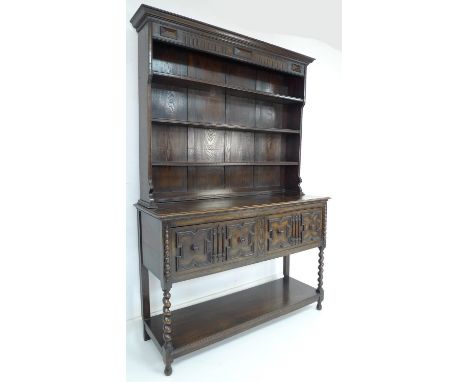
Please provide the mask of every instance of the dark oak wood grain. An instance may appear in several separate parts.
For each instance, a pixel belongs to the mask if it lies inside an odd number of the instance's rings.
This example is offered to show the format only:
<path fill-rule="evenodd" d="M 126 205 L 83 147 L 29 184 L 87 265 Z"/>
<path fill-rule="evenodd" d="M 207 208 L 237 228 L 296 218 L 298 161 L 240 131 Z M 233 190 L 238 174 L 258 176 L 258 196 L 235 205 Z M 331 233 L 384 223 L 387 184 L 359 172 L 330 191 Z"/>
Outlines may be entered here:
<path fill-rule="evenodd" d="M 227 95 L 226 98 L 226 123 L 232 125 L 251 126 L 255 126 L 255 100 L 243 97 L 239 97 Z"/>
<path fill-rule="evenodd" d="M 152 172 L 155 186 L 154 187 L 155 194 L 162 193 L 171 193 L 173 196 L 175 191 L 176 192 L 186 193 L 188 188 L 187 186 L 188 182 L 187 176 L 188 172 L 186 166 L 182 167 L 166 166 L 153 166 L 153 170 Z"/>
<path fill-rule="evenodd" d="M 153 118 L 177 119 L 182 120 L 187 120 L 187 89 L 183 87 L 163 84 L 159 84 L 152 89 L 152 104 Z"/>
<path fill-rule="evenodd" d="M 152 130 L 152 139 L 154 143 L 152 146 L 152 159 L 153 163 L 160 162 L 165 162 L 188 161 L 188 135 L 187 128 L 178 126 L 171 126 L 169 127 L 162 125 Z"/>
<path fill-rule="evenodd" d="M 220 57 L 156 41 L 150 49 L 153 53 L 151 65 L 151 107 L 152 118 L 150 147 L 152 165 L 163 167 L 188 167 L 180 170 L 156 169 L 150 171 L 154 201 L 179 200 L 198 194 L 200 198 L 215 194 L 228 195 L 233 192 L 239 192 L 255 194 L 262 189 L 268 188 L 272 191 L 300 192 L 299 184 L 300 158 L 299 152 L 301 131 L 300 118 L 302 108 L 301 79 L 295 76 L 243 64 L 235 63 Z M 282 166 L 296 166 L 292 172 Z M 148 198 L 142 198 L 142 203 L 151 203 Z M 167 35 L 171 34 L 172 29 L 167 29 Z M 175 178 L 168 181 L 166 175 Z M 194 166 L 211 168 L 190 168 Z M 240 166 L 253 166 L 247 169 Z M 298 137 L 290 137 L 291 133 Z"/>
<path fill-rule="evenodd" d="M 324 251 L 326 244 L 327 197 L 305 197 L 300 187 L 302 116 L 305 99 L 306 69 L 312 58 L 210 25 L 154 8 L 142 5 L 131 20 L 138 33 L 140 133 L 140 199 L 137 204 L 141 302 L 144 340 L 151 338 L 161 352 L 165 364 L 164 375 L 171 375 L 174 358 L 191 352 L 316 301 L 318 310 L 322 308 Z M 283 278 L 243 291 L 173 311 L 171 299 L 172 284 L 283 257 Z M 290 277 L 290 254 L 318 248 L 319 258 L 317 288 L 302 283 Z M 163 293 L 161 314 L 150 318 L 149 271 L 159 279 Z"/>
<path fill-rule="evenodd" d="M 169 74 L 177 76 L 188 76 L 187 61 L 187 51 L 179 49 L 177 47 L 165 44 L 158 44 L 154 44 L 152 64 L 152 70 L 155 72 Z"/>
<path fill-rule="evenodd" d="M 288 88 L 285 77 L 280 73 L 269 70 L 258 70 L 257 73 L 256 90 L 274 94 L 288 94 Z"/>
<path fill-rule="evenodd" d="M 256 85 L 257 71 L 254 67 L 237 63 L 228 62 L 227 66 L 226 83 L 229 86 L 237 87 L 243 89 L 256 90 Z"/>

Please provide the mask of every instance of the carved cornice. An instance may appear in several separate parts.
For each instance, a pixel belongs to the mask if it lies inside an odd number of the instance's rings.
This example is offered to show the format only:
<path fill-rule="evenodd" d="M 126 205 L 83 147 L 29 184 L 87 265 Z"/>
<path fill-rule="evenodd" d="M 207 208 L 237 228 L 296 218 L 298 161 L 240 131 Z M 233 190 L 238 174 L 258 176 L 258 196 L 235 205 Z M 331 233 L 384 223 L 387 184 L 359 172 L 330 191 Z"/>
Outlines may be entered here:
<path fill-rule="evenodd" d="M 146 23 L 153 22 L 157 24 L 152 37 L 159 39 L 220 55 L 240 60 L 302 76 L 305 74 L 305 67 L 315 59 L 299 53 L 255 39 L 218 27 L 159 9 L 142 4 L 130 21 L 138 32 Z"/>

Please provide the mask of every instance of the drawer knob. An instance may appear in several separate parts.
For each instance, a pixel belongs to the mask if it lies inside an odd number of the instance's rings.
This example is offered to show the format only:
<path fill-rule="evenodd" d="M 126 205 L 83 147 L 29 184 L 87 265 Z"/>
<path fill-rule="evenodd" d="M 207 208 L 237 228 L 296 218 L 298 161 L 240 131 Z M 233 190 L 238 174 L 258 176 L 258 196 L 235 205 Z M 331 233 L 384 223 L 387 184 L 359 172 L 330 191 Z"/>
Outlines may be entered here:
<path fill-rule="evenodd" d="M 244 237 L 240 237 L 239 240 L 243 245 L 246 241 L 246 239 Z"/>
<path fill-rule="evenodd" d="M 191 248 L 193 251 L 198 251 L 199 247 L 197 245 L 193 244 L 192 243 Z"/>

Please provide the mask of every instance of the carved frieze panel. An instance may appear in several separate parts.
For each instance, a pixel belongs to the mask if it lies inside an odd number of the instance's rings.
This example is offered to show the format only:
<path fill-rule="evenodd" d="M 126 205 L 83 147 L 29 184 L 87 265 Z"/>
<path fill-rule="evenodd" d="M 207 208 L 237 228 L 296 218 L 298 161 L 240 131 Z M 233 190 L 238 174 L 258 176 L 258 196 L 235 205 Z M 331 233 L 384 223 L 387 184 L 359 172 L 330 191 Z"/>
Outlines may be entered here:
<path fill-rule="evenodd" d="M 153 25 L 153 38 L 169 42 L 214 54 L 237 59 L 265 67 L 301 76 L 305 75 L 305 68 L 304 64 L 256 49 L 249 49 L 227 41 L 222 40 L 213 36 L 209 36 L 205 34 L 187 30 L 182 27 L 163 22 L 155 22 Z"/>

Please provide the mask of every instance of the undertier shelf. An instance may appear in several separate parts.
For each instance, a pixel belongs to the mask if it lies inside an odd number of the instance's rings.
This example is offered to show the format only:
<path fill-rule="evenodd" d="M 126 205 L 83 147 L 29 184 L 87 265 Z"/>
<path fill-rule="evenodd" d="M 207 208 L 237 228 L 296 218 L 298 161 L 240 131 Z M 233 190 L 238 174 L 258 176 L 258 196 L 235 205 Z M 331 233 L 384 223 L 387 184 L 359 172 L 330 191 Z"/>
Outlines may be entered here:
<path fill-rule="evenodd" d="M 280 279 L 222 297 L 184 308 L 172 311 L 172 334 L 173 356 L 178 357 L 204 347 L 295 310 L 317 301 L 319 296 L 314 288 L 291 277 Z M 162 315 L 158 315 L 145 320 L 145 329 L 161 351 L 163 343 L 162 334 Z"/>

